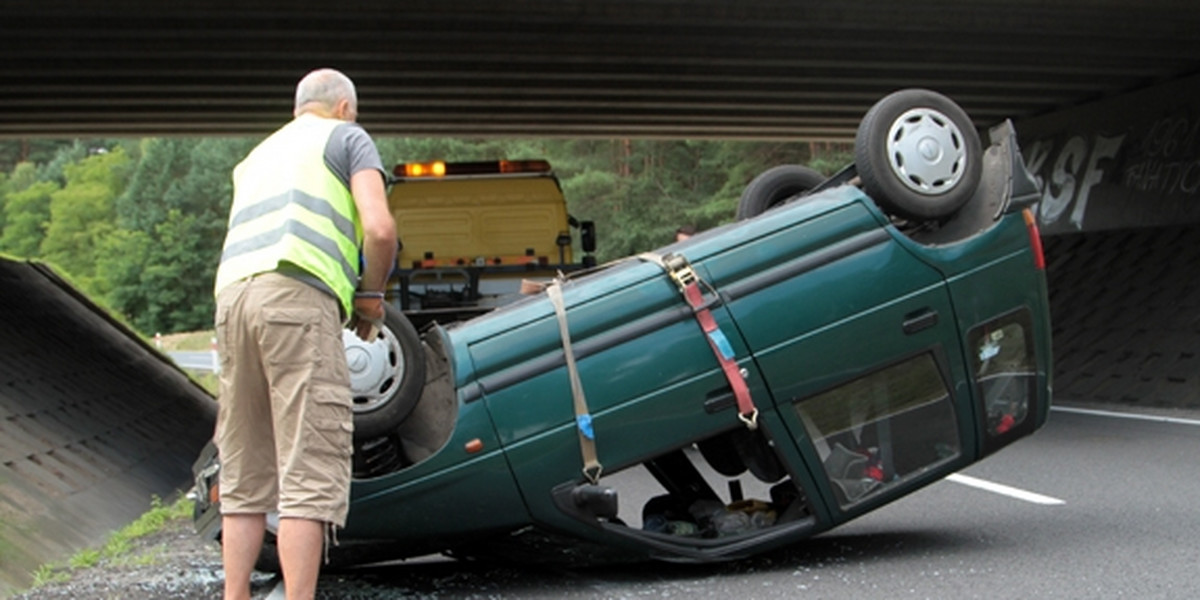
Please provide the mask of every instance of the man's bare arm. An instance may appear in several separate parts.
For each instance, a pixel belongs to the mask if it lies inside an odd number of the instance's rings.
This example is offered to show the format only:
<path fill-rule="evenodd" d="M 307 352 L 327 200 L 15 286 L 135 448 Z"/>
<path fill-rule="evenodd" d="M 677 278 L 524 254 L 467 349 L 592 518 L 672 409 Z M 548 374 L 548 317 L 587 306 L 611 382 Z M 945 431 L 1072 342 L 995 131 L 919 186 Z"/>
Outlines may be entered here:
<path fill-rule="evenodd" d="M 351 191 L 359 213 L 364 233 L 363 250 L 364 266 L 360 286 L 361 291 L 378 292 L 384 290 L 390 272 L 395 262 L 397 243 L 395 223 L 388 206 L 382 176 L 378 171 L 371 169 L 357 172 L 351 176 Z M 360 340 L 369 341 L 376 335 L 376 328 L 382 324 L 385 315 L 383 298 L 369 297 L 355 297 L 352 325 Z"/>
<path fill-rule="evenodd" d="M 351 191 L 359 213 L 364 232 L 363 253 L 365 265 L 360 289 L 372 291 L 382 291 L 395 261 L 397 244 L 396 227 L 388 206 L 382 176 L 378 171 L 370 169 L 360 171 L 352 175 L 350 182 Z"/>

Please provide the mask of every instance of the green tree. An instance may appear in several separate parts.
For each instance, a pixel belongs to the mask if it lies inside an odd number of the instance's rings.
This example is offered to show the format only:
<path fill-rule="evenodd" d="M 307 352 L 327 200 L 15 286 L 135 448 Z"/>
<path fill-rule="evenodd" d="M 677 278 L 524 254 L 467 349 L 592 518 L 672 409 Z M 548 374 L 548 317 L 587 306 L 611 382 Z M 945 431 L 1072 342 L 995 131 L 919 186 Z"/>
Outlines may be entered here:
<path fill-rule="evenodd" d="M 155 263 L 159 258 L 156 228 L 167 219 L 168 209 L 163 199 L 168 190 L 190 170 L 190 151 L 197 141 L 185 139 L 148 138 L 140 142 L 141 160 L 133 167 L 129 184 L 114 203 L 114 214 L 117 228 L 98 249 L 96 271 L 107 287 L 106 302 L 137 328 L 145 332 L 171 330 L 149 315 L 159 315 L 155 301 L 158 291 L 148 287 L 145 274 L 151 270 L 162 271 L 162 266 Z"/>
<path fill-rule="evenodd" d="M 70 146 L 74 143 L 70 140 L 52 139 L 26 139 L 18 139 L 0 140 L 0 170 L 10 170 L 20 163 L 45 163 L 51 160 L 59 149 L 65 146 Z"/>
<path fill-rule="evenodd" d="M 4 227 L 0 236 L 0 251 L 24 258 L 37 257 L 45 233 L 45 227 L 50 218 L 51 195 L 59 190 L 59 186 L 54 182 L 44 181 L 34 183 L 20 190 L 7 192 L 4 208 Z M 9 182 L 10 189 L 17 187 L 14 182 L 19 178 L 15 171 Z M 25 164 L 32 170 L 32 165 Z"/>
<path fill-rule="evenodd" d="M 147 298 L 146 313 L 137 316 L 137 322 L 142 323 L 146 330 L 184 331 L 211 327 L 215 307 L 212 288 L 225 226 L 196 214 L 186 214 L 173 208 L 165 221 L 156 228 L 157 240 L 150 249 L 148 263 L 140 279 Z"/>
<path fill-rule="evenodd" d="M 207 138 L 199 141 L 191 151 L 190 156 L 191 167 L 182 180 L 163 197 L 169 207 L 178 209 L 186 213 L 202 214 L 204 218 L 218 221 L 222 239 L 218 239 L 213 242 L 215 248 L 220 248 L 232 198 L 232 170 L 253 148 L 259 140 L 247 138 Z"/>
<path fill-rule="evenodd" d="M 610 260 L 660 246 L 671 241 L 674 229 L 682 224 L 692 224 L 703 230 L 731 221 L 742 192 L 751 179 L 766 169 L 779 164 L 805 164 L 821 158 L 818 168 L 828 174 L 847 163 L 850 157 L 845 146 L 797 143 L 690 140 L 565 140 L 543 143 L 562 181 L 572 214 L 596 222 L 600 241 L 597 255 L 600 260 Z"/>
<path fill-rule="evenodd" d="M 163 331 L 179 331 L 211 326 L 214 304 L 212 287 L 220 257 L 233 192 L 231 174 L 234 167 L 252 148 L 257 140 L 241 139 L 204 139 L 192 149 L 191 169 L 163 199 L 170 208 L 167 220 L 156 228 L 157 241 L 154 269 L 149 269 L 144 280 L 147 288 L 158 293 L 156 305 L 151 313 Z M 165 294 L 158 288 L 167 283 L 171 284 L 172 294 Z"/>
<path fill-rule="evenodd" d="M 150 311 L 147 290 L 142 286 L 143 276 L 151 262 L 151 255 L 156 242 L 148 232 L 117 228 L 104 238 L 97 249 L 96 277 L 106 283 L 108 291 L 106 297 L 107 305 L 125 316 L 128 322 L 145 333 L 161 331 L 155 324 L 143 318 Z"/>
<path fill-rule="evenodd" d="M 96 277 L 97 249 L 101 247 L 102 241 L 116 229 L 114 202 L 125 186 L 131 162 L 121 146 L 112 150 L 91 155 L 77 163 L 63 165 L 63 171 L 67 185 L 51 194 L 49 224 L 40 248 L 41 258 L 68 272 L 86 294 L 102 296 L 108 291 L 106 282 Z"/>
<path fill-rule="evenodd" d="M 134 168 L 128 186 L 115 203 L 117 224 L 124 229 L 151 232 L 154 227 L 165 220 L 168 208 L 164 198 L 172 187 L 187 174 L 191 167 L 191 152 L 198 140 L 179 138 L 149 138 L 142 140 L 140 145 L 142 158 Z"/>
<path fill-rule="evenodd" d="M 213 307 L 212 285 L 221 250 L 232 193 L 231 170 L 253 146 L 254 140 L 239 138 L 148 140 L 141 145 L 142 156 L 129 186 L 116 204 L 117 221 L 125 233 L 102 249 L 99 267 L 109 286 L 107 301 L 142 331 L 172 332 L 211 327 Z"/>
<path fill-rule="evenodd" d="M 70 144 L 58 148 L 51 159 L 43 163 L 38 163 L 37 179 L 41 181 L 53 181 L 64 187 L 66 183 L 65 167 L 83 160 L 89 155 L 88 147 L 82 141 L 77 139 Z"/>
<path fill-rule="evenodd" d="M 16 192 L 24 190 L 31 186 L 38 181 L 37 174 L 38 169 L 35 163 L 28 162 L 23 162 L 16 165 L 9 176 L 8 187 L 8 192 Z"/>

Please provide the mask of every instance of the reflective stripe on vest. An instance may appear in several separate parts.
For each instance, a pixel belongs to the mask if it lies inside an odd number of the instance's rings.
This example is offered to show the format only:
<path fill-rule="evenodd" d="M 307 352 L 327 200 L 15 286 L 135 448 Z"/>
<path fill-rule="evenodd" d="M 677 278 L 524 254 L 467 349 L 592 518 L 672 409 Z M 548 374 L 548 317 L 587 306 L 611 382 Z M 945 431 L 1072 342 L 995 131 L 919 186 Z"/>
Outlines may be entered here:
<path fill-rule="evenodd" d="M 310 274 L 337 296 L 347 316 L 351 314 L 353 293 L 359 278 L 359 248 L 362 237 L 355 204 L 349 189 L 329 170 L 324 161 L 325 146 L 332 132 L 342 121 L 303 115 L 278 131 L 257 147 L 234 171 L 235 195 L 215 288 L 216 294 L 229 284 L 254 274 L 277 270 L 282 262 L 290 263 Z"/>

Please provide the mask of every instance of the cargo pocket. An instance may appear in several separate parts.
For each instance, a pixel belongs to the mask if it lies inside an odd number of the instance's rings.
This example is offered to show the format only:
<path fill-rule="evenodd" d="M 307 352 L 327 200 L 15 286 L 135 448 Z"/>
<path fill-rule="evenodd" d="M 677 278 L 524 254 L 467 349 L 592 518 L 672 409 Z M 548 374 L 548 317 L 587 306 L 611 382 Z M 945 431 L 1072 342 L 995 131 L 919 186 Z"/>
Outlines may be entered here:
<path fill-rule="evenodd" d="M 322 334 L 320 326 L 321 314 L 320 309 L 301 307 L 264 307 L 262 314 L 265 325 L 261 341 L 267 363 L 274 365 L 288 365 L 315 364 L 319 357 L 318 346 Z"/>
<path fill-rule="evenodd" d="M 309 409 L 308 421 L 313 435 L 311 444 L 314 455 L 327 456 L 337 459 L 348 459 L 352 454 L 353 414 L 347 390 L 334 386 L 314 384 L 312 392 L 312 404 Z"/>
<path fill-rule="evenodd" d="M 343 525 L 347 510 L 351 477 L 351 463 L 353 426 L 351 409 L 336 391 L 316 386 L 307 402 L 300 426 L 296 458 L 286 470 L 280 496 L 280 511 L 283 515 L 300 517 Z"/>
<path fill-rule="evenodd" d="M 308 472 L 304 484 L 313 500 L 313 507 L 320 509 L 321 519 L 339 524 L 343 524 L 348 498 L 351 478 L 353 422 L 351 408 L 337 396 L 329 394 L 322 390 L 314 394 L 309 416 L 305 429 L 309 434 L 306 444 L 308 449 Z"/>

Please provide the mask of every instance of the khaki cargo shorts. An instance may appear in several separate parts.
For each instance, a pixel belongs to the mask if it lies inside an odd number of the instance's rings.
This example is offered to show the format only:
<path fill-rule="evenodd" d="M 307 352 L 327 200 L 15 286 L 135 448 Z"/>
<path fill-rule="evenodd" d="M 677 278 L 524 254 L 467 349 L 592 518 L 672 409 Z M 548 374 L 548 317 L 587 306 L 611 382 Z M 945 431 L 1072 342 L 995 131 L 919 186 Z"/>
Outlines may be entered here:
<path fill-rule="evenodd" d="M 353 420 L 348 370 L 343 349 L 339 305 L 335 298 L 305 283 L 276 273 L 265 273 L 231 284 L 218 294 L 215 320 L 220 362 L 219 408 L 214 438 L 221 459 L 220 496 L 222 514 L 279 513 L 281 517 L 304 518 L 345 526 L 351 470 Z"/>

